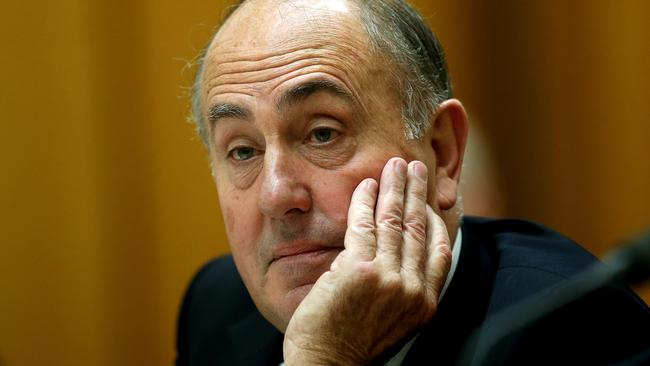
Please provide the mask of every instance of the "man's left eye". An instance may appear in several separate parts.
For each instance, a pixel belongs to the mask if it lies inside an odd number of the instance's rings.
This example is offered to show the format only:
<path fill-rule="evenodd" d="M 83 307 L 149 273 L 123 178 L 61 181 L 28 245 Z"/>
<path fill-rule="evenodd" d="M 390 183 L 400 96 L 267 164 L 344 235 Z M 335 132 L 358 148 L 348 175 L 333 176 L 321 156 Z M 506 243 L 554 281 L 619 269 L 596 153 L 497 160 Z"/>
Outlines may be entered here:
<path fill-rule="evenodd" d="M 310 141 L 316 143 L 326 143 L 332 140 L 338 136 L 340 133 L 330 128 L 317 128 L 311 132 L 310 137 Z"/>

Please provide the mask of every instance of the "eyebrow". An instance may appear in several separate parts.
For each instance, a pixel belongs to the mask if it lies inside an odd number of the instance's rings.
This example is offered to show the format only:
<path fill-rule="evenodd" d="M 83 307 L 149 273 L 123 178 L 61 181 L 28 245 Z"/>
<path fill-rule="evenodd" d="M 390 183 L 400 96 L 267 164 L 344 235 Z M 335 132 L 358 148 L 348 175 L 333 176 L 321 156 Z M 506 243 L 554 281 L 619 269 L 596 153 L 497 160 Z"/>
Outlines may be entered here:
<path fill-rule="evenodd" d="M 208 115 L 209 122 L 213 125 L 220 119 L 229 118 L 245 119 L 249 119 L 251 114 L 246 108 L 230 103 L 219 103 L 209 108 Z"/>
<path fill-rule="evenodd" d="M 292 106 L 301 102 L 313 95 L 320 92 L 325 92 L 341 98 L 350 104 L 356 105 L 355 99 L 351 94 L 338 84 L 332 81 L 323 79 L 318 79 L 302 83 L 291 88 L 280 96 L 276 101 L 276 106 L 278 110 L 282 110 L 289 106 Z M 213 127 L 220 119 L 231 118 L 249 120 L 252 114 L 248 109 L 239 105 L 225 102 L 216 104 L 210 107 L 208 111 L 208 120 Z"/>
<path fill-rule="evenodd" d="M 337 83 L 324 79 L 318 79 L 302 83 L 293 87 L 281 95 L 276 101 L 276 106 L 278 110 L 282 110 L 285 108 L 302 102 L 314 94 L 321 92 L 325 92 L 343 99 L 350 104 L 356 104 L 354 98 L 351 93 L 350 93 Z"/>

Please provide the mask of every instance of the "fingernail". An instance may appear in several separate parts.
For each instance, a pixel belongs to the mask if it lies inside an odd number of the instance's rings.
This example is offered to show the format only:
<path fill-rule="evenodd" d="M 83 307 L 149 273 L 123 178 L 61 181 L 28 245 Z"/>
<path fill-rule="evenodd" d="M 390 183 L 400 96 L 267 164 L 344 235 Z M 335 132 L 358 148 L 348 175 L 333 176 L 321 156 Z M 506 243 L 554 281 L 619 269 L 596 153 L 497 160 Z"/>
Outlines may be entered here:
<path fill-rule="evenodd" d="M 407 170 L 407 165 L 404 160 L 400 159 L 396 159 L 394 163 L 396 172 L 403 178 L 407 177 L 406 176 Z"/>
<path fill-rule="evenodd" d="M 415 162 L 413 168 L 416 176 L 421 179 L 425 181 L 426 181 L 427 177 L 427 170 L 426 166 L 423 163 L 419 162 Z"/>
<path fill-rule="evenodd" d="M 365 183 L 367 189 L 371 192 L 375 192 L 377 188 L 377 185 L 374 179 L 367 179 Z"/>

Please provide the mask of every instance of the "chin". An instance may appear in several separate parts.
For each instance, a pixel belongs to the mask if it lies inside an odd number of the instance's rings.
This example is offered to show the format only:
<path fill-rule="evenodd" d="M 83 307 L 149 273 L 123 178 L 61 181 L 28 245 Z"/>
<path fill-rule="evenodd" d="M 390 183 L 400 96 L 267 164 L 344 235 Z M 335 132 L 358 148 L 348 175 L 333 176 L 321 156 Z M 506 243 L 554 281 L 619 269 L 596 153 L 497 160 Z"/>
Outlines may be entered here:
<path fill-rule="evenodd" d="M 337 248 L 318 253 L 311 253 L 295 256 L 274 262 L 269 268 L 267 275 L 267 286 L 264 294 L 260 300 L 264 300 L 265 308 L 258 306 L 264 317 L 281 331 L 285 330 L 294 312 L 311 290 L 314 284 L 324 272 L 328 270 L 332 262 L 341 250 Z"/>
<path fill-rule="evenodd" d="M 277 299 L 276 304 L 269 304 L 271 309 L 266 311 L 259 309 L 264 317 L 279 330 L 284 333 L 294 312 L 313 287 L 313 283 L 300 286 L 290 290 L 281 298 Z"/>
<path fill-rule="evenodd" d="M 311 290 L 314 284 L 311 284 L 307 284 L 296 288 L 288 292 L 286 296 L 286 300 L 288 303 L 287 308 L 291 309 L 291 315 Z"/>

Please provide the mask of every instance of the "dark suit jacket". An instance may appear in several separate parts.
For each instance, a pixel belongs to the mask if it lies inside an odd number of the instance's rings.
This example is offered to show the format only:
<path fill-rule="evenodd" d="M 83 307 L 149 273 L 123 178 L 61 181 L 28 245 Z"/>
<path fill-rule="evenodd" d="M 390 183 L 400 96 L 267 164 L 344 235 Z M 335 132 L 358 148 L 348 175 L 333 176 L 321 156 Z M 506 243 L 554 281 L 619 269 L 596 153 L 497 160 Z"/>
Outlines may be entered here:
<path fill-rule="evenodd" d="M 574 243 L 553 231 L 529 222 L 513 220 L 491 220 L 465 217 L 462 224 L 463 239 L 460 258 L 454 277 L 433 320 L 423 328 L 402 365 L 434 364 L 439 365 L 454 364 L 470 333 L 479 325 L 501 310 L 531 295 L 545 291 L 552 293 L 553 289 L 569 278 L 597 263 L 593 256 Z M 604 364 L 650 364 L 650 312 L 646 304 L 624 286 L 607 286 L 508 336 L 491 351 L 487 364 L 540 365 L 574 364 L 579 365 Z M 267 322 L 255 308 L 236 270 L 231 257 L 227 256 L 211 261 L 194 278 L 184 299 L 179 318 L 176 365 L 279 365 L 282 359 L 282 334 Z M 386 352 L 386 360 L 395 352 Z"/>

